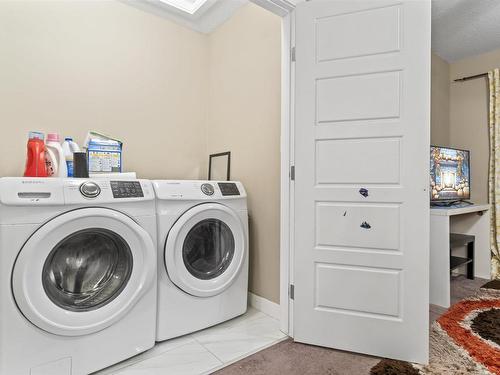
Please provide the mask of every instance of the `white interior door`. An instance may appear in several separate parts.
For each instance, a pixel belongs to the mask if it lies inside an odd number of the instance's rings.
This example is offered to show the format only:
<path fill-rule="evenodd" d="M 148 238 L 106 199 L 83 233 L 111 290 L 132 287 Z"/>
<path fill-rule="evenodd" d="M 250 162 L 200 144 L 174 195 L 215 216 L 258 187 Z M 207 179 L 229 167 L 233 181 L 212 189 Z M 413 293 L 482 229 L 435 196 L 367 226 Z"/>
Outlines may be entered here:
<path fill-rule="evenodd" d="M 423 363 L 428 360 L 429 224 L 428 176 L 430 103 L 430 1 L 360 1 L 314 0 L 298 5 L 296 13 L 295 232 L 293 324 L 295 341 Z"/>

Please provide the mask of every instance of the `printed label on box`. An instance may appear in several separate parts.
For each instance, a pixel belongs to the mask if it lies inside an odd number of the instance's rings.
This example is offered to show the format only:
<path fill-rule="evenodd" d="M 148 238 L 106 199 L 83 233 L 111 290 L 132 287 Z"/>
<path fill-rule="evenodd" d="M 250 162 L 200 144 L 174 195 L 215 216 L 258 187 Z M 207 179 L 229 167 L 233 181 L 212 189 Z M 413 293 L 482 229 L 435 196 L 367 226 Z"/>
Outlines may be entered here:
<path fill-rule="evenodd" d="M 88 154 L 89 168 L 89 172 L 121 172 L 121 152 L 105 151 L 97 151 L 89 150 Z"/>

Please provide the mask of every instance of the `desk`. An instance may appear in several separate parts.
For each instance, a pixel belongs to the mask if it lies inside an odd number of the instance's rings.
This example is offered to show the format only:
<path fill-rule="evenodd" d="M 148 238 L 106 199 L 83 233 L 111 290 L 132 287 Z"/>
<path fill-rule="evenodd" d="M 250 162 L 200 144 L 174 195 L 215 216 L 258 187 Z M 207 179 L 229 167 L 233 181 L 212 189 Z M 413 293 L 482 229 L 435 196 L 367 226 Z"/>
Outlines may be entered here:
<path fill-rule="evenodd" d="M 490 225 L 489 205 L 471 205 L 462 207 L 432 207 L 430 211 L 430 303 L 445 307 L 450 307 L 450 233 L 470 234 L 475 236 L 475 248 L 474 271 L 476 277 L 490 279 L 491 262 L 490 247 L 489 243 Z M 459 253 L 465 254 L 465 248 L 455 250 Z"/>

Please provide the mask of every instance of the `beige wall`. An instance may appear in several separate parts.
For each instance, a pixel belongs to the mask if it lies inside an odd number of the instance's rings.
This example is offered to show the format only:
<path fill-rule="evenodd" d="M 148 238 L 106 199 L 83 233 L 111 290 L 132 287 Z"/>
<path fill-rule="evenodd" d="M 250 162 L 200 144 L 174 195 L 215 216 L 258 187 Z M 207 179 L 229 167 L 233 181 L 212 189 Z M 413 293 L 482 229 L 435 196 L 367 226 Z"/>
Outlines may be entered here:
<path fill-rule="evenodd" d="M 29 130 L 58 131 L 64 136 L 74 136 L 80 143 L 89 129 L 103 132 L 124 140 L 124 168 L 138 172 L 142 177 L 187 178 L 205 177 L 206 140 L 204 127 L 208 69 L 206 62 L 208 44 L 205 36 L 117 1 L 11 2 L 0 1 L 0 124 L 2 133 L 0 139 L 0 175 L 21 175 L 24 168 L 26 138 Z"/>
<path fill-rule="evenodd" d="M 453 82 L 454 79 L 486 72 L 496 67 L 500 67 L 500 49 L 491 52 L 457 61 L 449 64 L 436 55 L 432 54 L 432 94 L 431 117 L 431 143 L 471 150 L 471 201 L 478 203 L 488 203 L 488 175 L 489 153 L 488 120 L 488 84 L 486 78 L 480 78 L 463 82 Z"/>
<path fill-rule="evenodd" d="M 279 248 L 280 152 L 280 97 L 281 19 L 253 4 L 248 4 L 227 22 L 209 36 L 210 91 L 208 105 L 208 127 L 207 136 L 209 153 L 231 150 L 232 154 L 232 178 L 241 180 L 247 189 L 249 206 L 251 231 L 250 238 L 250 290 L 279 304 Z"/>
<path fill-rule="evenodd" d="M 207 153 L 230 150 L 232 154 L 232 178 L 241 180 L 247 188 L 251 218 L 251 248 L 250 291 L 279 303 L 279 269 L 280 83 L 281 19 L 252 4 L 247 5 L 211 35 L 200 34 L 117 1 L 31 2 L 0 2 L 0 123 L 2 134 L 0 138 L 0 176 L 21 175 L 24 168 L 26 136 L 29 130 L 58 131 L 64 136 L 74 136 L 80 143 L 89 129 L 116 136 L 124 141 L 124 168 L 138 172 L 141 177 L 182 179 L 207 177 Z"/>
<path fill-rule="evenodd" d="M 431 82 L 431 144 L 445 146 L 449 145 L 450 111 L 450 85 L 449 76 L 450 72 L 448 63 L 432 52 L 431 59 L 431 73 L 432 77 Z"/>
<path fill-rule="evenodd" d="M 450 144 L 457 147 L 471 150 L 471 200 L 476 203 L 486 203 L 488 199 L 488 174 L 489 152 L 488 119 L 488 83 L 486 77 L 462 82 L 451 82 L 450 95 Z M 486 72 L 494 68 L 500 67 L 500 49 L 491 52 L 458 61 L 450 64 L 450 82 L 454 79 Z"/>

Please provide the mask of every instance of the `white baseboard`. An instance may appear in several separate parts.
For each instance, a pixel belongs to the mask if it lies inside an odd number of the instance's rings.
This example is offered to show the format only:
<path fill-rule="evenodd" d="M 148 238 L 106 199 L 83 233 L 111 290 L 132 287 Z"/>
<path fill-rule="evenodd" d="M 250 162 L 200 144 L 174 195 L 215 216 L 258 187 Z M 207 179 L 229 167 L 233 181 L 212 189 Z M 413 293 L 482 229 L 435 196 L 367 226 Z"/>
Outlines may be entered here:
<path fill-rule="evenodd" d="M 281 312 L 280 305 L 276 303 L 254 294 L 249 291 L 248 296 L 249 305 L 254 308 L 280 321 Z"/>

